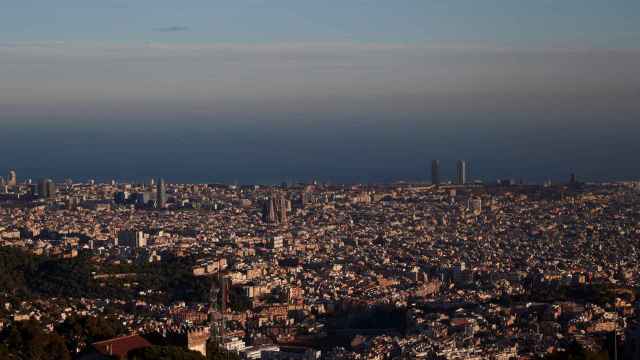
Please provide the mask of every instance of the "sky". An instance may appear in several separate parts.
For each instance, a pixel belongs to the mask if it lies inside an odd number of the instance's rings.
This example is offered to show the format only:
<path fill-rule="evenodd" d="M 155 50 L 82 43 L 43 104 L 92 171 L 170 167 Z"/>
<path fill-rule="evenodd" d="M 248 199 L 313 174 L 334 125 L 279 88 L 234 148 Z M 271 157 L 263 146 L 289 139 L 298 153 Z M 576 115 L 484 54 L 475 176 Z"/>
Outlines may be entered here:
<path fill-rule="evenodd" d="M 640 1 L 550 0 L 493 0 L 301 1 L 277 0 L 191 1 L 58 1 L 2 0 L 0 26 L 0 174 L 14 167 L 23 178 L 142 180 L 154 176 L 182 182 L 278 183 L 284 181 L 377 182 L 427 180 L 430 159 L 440 159 L 445 177 L 452 178 L 457 158 L 472 162 L 472 177 L 489 181 L 505 177 L 531 181 L 566 180 L 572 172 L 584 180 L 640 179 L 640 167 L 634 166 L 640 146 Z"/>

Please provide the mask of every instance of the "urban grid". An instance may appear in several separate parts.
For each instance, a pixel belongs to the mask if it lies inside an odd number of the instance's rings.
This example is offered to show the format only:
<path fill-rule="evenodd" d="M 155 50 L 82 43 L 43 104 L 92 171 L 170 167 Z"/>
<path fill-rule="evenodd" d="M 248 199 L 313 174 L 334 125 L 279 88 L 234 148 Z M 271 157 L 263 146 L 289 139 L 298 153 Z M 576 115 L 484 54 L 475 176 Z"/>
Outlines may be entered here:
<path fill-rule="evenodd" d="M 454 180 L 447 180 L 437 159 L 426 166 L 432 178 L 410 183 L 339 185 L 314 182 L 275 185 L 177 184 L 157 178 L 140 183 L 24 179 L 12 169 L 0 182 L 0 359 L 13 359 L 11 353 L 18 351 L 26 358 L 85 359 L 144 359 L 148 358 L 203 359 L 327 360 L 354 359 L 559 359 L 566 353 L 573 359 L 640 359 L 640 182 L 588 183 L 571 174 L 561 183 L 528 184 L 521 180 L 473 181 L 469 161 L 457 161 Z"/>

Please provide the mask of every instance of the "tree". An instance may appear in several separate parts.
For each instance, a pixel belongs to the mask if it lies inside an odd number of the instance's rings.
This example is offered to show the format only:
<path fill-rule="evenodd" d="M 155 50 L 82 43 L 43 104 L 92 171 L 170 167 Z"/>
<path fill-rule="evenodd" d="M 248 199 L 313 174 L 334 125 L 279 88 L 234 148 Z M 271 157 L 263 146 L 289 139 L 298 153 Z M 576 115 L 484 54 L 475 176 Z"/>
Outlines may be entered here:
<path fill-rule="evenodd" d="M 198 352 L 181 348 L 176 346 L 152 346 L 145 348 L 138 349 L 131 351 L 128 355 L 129 360 L 205 360 L 207 359 Z"/>
<path fill-rule="evenodd" d="M 240 287 L 232 287 L 230 291 L 229 298 L 229 305 L 232 310 L 239 312 L 243 312 L 251 308 L 251 299 L 245 295 Z"/>
<path fill-rule="evenodd" d="M 92 316 L 73 316 L 68 318 L 61 324 L 56 327 L 56 332 L 65 337 L 67 341 L 67 348 L 75 350 L 91 343 L 116 337 L 127 333 L 126 328 L 117 320 L 101 316 L 94 317 Z"/>
<path fill-rule="evenodd" d="M 0 360 L 15 360 L 16 358 L 10 351 L 6 344 L 0 344 Z"/>
<path fill-rule="evenodd" d="M 567 349 L 566 351 L 553 353 L 544 357 L 544 360 L 609 360 L 608 353 L 605 351 L 597 353 L 591 352 L 584 349 L 579 343 L 573 342 Z"/>
<path fill-rule="evenodd" d="M 14 323 L 11 327 L 7 340 L 8 351 L 20 359 L 43 360 L 70 360 L 71 357 L 62 337 L 56 333 L 48 334 L 43 331 L 39 323 L 33 320 Z"/>

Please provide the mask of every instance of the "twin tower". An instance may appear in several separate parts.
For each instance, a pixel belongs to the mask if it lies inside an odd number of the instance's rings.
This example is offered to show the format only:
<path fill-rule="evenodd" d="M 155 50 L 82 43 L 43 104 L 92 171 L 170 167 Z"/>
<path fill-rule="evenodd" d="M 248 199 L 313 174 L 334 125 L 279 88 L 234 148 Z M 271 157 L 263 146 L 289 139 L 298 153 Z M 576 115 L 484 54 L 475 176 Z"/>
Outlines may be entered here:
<path fill-rule="evenodd" d="M 464 160 L 457 161 L 456 184 L 461 185 L 467 184 L 468 168 L 468 162 Z M 441 185 L 440 168 L 440 160 L 432 160 L 431 166 L 431 170 L 432 184 L 437 185 Z"/>

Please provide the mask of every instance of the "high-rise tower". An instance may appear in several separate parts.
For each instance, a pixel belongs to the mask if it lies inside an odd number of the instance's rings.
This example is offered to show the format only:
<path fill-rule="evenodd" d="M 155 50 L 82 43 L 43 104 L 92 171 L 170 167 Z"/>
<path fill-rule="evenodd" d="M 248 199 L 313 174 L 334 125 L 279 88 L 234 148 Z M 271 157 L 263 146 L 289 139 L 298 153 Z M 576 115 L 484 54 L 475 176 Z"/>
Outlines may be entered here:
<path fill-rule="evenodd" d="M 456 180 L 458 185 L 465 185 L 467 182 L 467 164 L 465 160 L 459 160 L 457 163 L 457 176 Z"/>
<path fill-rule="evenodd" d="M 40 180 L 37 186 L 37 192 L 39 197 L 42 198 L 51 198 L 55 196 L 57 192 L 57 189 L 55 183 L 50 179 L 44 179 Z"/>
<path fill-rule="evenodd" d="M 432 184 L 435 185 L 440 185 L 440 161 L 438 160 L 432 160 L 431 167 L 431 176 Z"/>
<path fill-rule="evenodd" d="M 10 170 L 8 175 L 7 182 L 7 186 L 11 187 L 15 187 L 17 184 L 17 178 L 16 171 L 14 170 Z"/>
<path fill-rule="evenodd" d="M 167 206 L 167 202 L 166 185 L 164 179 L 159 179 L 157 186 L 157 203 L 159 208 L 164 208 Z"/>
<path fill-rule="evenodd" d="M 229 292 L 230 280 L 223 275 L 222 272 L 218 272 L 218 281 L 212 281 L 211 283 L 209 303 L 210 325 L 210 338 L 219 348 L 224 349 L 225 339 L 225 332 L 226 326 L 225 317 L 227 305 L 229 301 Z M 219 319 L 217 318 L 219 314 Z"/>
<path fill-rule="evenodd" d="M 570 175 L 569 184 L 572 185 L 578 184 L 577 183 L 577 178 L 575 174 L 576 173 L 571 173 Z"/>

